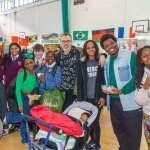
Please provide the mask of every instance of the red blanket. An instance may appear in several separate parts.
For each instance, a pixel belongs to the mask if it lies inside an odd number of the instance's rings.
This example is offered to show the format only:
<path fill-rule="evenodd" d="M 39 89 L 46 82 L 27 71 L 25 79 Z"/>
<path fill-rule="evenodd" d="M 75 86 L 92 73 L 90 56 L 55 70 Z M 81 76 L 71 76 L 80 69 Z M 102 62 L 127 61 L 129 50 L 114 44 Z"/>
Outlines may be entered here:
<path fill-rule="evenodd" d="M 48 108 L 45 106 L 40 105 L 33 107 L 30 111 L 30 112 L 32 116 L 37 118 L 45 122 L 49 123 L 54 126 L 58 128 L 63 130 L 66 134 L 71 135 L 78 136 L 82 134 L 83 130 L 81 126 L 77 123 L 71 120 L 67 115 L 53 112 Z M 36 124 L 38 125 L 40 129 L 48 131 L 48 128 L 38 123 Z"/>

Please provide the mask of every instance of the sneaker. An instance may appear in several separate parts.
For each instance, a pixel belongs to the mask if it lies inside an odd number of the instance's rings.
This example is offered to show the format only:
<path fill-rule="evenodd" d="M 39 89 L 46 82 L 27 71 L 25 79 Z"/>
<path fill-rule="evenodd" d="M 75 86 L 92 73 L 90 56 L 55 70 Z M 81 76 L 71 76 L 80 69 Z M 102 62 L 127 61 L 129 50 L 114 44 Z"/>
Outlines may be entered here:
<path fill-rule="evenodd" d="M 94 147 L 95 147 L 95 145 L 94 141 L 91 141 L 88 143 L 91 148 Z"/>
<path fill-rule="evenodd" d="M 2 134 L 3 136 L 8 134 L 9 130 L 10 129 L 4 129 Z"/>

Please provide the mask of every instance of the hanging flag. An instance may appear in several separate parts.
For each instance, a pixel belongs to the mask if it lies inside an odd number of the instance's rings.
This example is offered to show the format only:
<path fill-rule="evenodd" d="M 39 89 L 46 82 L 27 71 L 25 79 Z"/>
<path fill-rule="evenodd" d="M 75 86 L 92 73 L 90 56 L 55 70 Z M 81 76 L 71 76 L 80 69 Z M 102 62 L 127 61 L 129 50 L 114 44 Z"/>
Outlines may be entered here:
<path fill-rule="evenodd" d="M 97 30 L 93 30 L 92 33 L 92 38 L 95 42 L 99 43 L 101 38 L 104 34 L 110 34 L 114 35 L 114 30 L 116 29 L 112 28 L 108 28 L 110 29 Z"/>
<path fill-rule="evenodd" d="M 38 38 L 38 35 L 32 35 L 30 36 L 29 37 L 29 42 L 32 43 L 37 42 Z"/>
<path fill-rule="evenodd" d="M 0 42 L 4 41 L 3 40 L 3 37 L 0 37 Z"/>
<path fill-rule="evenodd" d="M 73 31 L 73 40 L 88 40 L 88 31 Z"/>
<path fill-rule="evenodd" d="M 29 42 L 29 39 L 26 35 L 25 39 L 19 38 L 19 45 L 22 46 L 28 46 Z"/>
<path fill-rule="evenodd" d="M 130 27 L 129 38 L 135 38 L 135 33 L 132 32 L 132 27 Z"/>
<path fill-rule="evenodd" d="M 19 43 L 19 39 L 18 36 L 12 36 L 12 38 L 11 36 L 12 42 Z"/>
<path fill-rule="evenodd" d="M 123 38 L 124 36 L 124 27 L 118 27 L 118 38 Z"/>

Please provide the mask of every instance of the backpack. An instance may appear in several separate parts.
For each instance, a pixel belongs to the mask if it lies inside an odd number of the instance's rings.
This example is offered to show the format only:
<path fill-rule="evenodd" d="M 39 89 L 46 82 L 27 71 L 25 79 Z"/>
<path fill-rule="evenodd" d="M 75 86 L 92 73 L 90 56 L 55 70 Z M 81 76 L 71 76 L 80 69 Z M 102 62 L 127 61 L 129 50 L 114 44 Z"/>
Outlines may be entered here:
<path fill-rule="evenodd" d="M 15 79 L 11 82 L 13 82 L 13 85 L 10 85 L 7 89 L 7 97 L 12 99 L 16 99 L 16 82 L 15 84 L 16 79 Z M 24 83 L 27 77 L 27 73 L 25 69 L 24 71 L 23 82 Z"/>

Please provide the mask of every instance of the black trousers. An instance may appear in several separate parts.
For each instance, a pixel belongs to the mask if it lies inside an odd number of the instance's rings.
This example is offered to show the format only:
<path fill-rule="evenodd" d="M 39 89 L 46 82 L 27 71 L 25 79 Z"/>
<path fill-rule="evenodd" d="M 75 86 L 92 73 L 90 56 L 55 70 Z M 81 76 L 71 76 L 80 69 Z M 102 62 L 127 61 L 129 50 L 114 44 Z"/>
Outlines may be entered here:
<path fill-rule="evenodd" d="M 64 91 L 66 92 L 66 95 L 65 102 L 64 102 L 62 110 L 64 111 L 66 108 L 72 104 L 74 100 L 73 92 L 72 88 L 71 90 Z"/>
<path fill-rule="evenodd" d="M 141 108 L 139 109 L 134 110 L 130 111 L 123 111 L 123 110 L 120 99 L 118 98 L 111 98 L 110 105 L 110 112 L 111 120 L 114 132 L 116 136 L 119 143 L 119 150 L 140 150 L 141 137 L 142 133 L 142 117 L 143 113 Z"/>
<path fill-rule="evenodd" d="M 93 121 L 92 129 L 90 135 L 91 139 L 96 145 L 96 147 L 100 147 L 100 134 L 101 132 L 99 120 L 100 118 L 101 108 L 97 105 L 99 104 L 95 102 L 95 99 L 87 99 L 87 103 L 88 102 L 94 105 L 98 108 L 98 114 L 94 122 Z"/>

